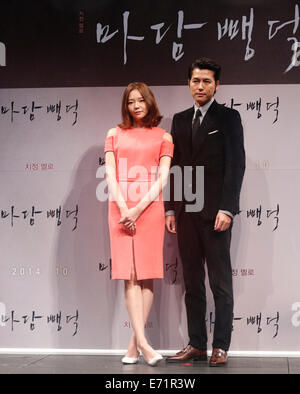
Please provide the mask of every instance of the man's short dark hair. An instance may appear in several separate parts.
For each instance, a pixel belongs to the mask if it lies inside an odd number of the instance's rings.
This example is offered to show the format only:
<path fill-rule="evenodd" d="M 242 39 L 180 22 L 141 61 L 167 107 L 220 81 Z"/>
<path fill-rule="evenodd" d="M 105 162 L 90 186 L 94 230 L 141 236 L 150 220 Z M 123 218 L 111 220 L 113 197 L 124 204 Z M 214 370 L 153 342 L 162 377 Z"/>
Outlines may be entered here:
<path fill-rule="evenodd" d="M 211 59 L 205 57 L 201 57 L 201 58 L 195 60 L 190 66 L 188 70 L 188 79 L 190 80 L 192 76 L 193 70 L 197 68 L 200 69 L 205 69 L 212 70 L 214 73 L 215 82 L 220 80 L 221 68 L 221 66 L 216 63 Z"/>

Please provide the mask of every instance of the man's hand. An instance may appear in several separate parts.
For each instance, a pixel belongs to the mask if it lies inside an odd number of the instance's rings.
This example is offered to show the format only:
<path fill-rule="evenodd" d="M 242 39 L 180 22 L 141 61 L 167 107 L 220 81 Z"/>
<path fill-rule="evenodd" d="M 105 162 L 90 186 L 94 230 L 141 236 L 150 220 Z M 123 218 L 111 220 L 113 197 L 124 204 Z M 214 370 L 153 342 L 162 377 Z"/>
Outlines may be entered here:
<path fill-rule="evenodd" d="M 165 221 L 166 227 L 168 232 L 173 233 L 175 234 L 176 232 L 175 220 L 175 216 L 173 215 L 169 215 L 165 217 Z"/>
<path fill-rule="evenodd" d="M 231 217 L 222 212 L 218 212 L 217 216 L 216 217 L 214 228 L 215 231 L 220 231 L 218 232 L 224 231 L 228 229 L 230 225 L 232 220 Z"/>

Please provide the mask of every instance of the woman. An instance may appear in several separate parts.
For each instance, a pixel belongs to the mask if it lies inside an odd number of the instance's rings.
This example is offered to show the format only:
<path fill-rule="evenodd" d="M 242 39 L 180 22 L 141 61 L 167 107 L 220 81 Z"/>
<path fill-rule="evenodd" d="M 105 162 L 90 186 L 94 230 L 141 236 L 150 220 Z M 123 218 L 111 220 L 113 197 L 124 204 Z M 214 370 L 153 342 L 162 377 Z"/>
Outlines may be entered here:
<path fill-rule="evenodd" d="M 109 209 L 109 222 L 113 279 L 123 279 L 125 283 L 125 302 L 132 323 L 133 331 L 126 354 L 121 362 L 132 364 L 138 362 L 139 350 L 149 365 L 155 366 L 162 358 L 150 345 L 145 336 L 144 327 L 150 311 L 153 300 L 153 278 L 163 278 L 164 209 L 161 193 L 166 183 L 173 153 L 172 136 L 157 126 L 162 118 L 160 114 L 153 94 L 146 84 L 139 82 L 129 83 L 123 94 L 122 107 L 122 123 L 108 132 L 105 144 L 106 177 L 108 184 L 110 196 Z"/>

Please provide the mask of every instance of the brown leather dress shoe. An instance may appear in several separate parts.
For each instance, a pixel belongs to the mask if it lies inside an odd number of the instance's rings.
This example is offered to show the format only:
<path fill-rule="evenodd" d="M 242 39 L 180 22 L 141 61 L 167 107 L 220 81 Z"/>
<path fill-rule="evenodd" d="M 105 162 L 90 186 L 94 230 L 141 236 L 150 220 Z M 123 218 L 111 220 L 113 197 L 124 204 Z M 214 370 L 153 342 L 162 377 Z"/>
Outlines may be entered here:
<path fill-rule="evenodd" d="M 195 348 L 190 345 L 187 345 L 184 349 L 175 354 L 174 356 L 170 356 L 166 358 L 166 362 L 174 362 L 172 363 L 179 362 L 183 362 L 191 360 L 200 361 L 206 361 L 207 359 L 207 352 L 206 350 L 202 350 Z"/>
<path fill-rule="evenodd" d="M 221 366 L 226 364 L 227 362 L 228 357 L 227 356 L 227 352 L 219 348 L 214 348 L 212 352 L 212 354 L 209 363 L 210 366 Z"/>

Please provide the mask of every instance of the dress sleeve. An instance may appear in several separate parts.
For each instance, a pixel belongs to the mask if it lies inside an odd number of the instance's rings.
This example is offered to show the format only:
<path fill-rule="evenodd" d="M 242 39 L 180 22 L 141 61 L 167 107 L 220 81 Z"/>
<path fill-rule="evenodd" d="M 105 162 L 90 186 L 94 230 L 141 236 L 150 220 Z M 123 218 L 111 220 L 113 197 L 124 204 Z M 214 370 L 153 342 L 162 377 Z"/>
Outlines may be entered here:
<path fill-rule="evenodd" d="M 159 158 L 161 158 L 163 156 L 170 156 L 171 158 L 173 157 L 174 145 L 173 143 L 165 139 L 162 140 Z"/>
<path fill-rule="evenodd" d="M 113 136 L 110 136 L 106 138 L 105 142 L 104 153 L 111 151 L 113 152 L 114 150 L 114 141 Z"/>

